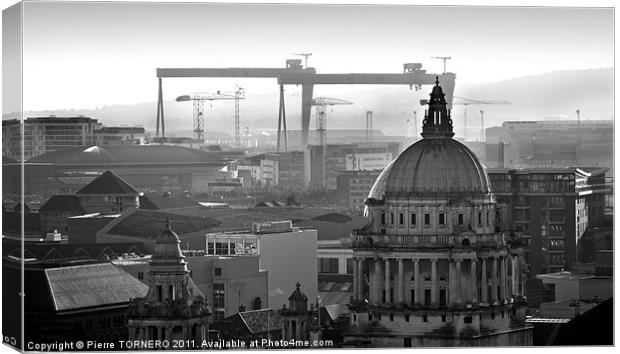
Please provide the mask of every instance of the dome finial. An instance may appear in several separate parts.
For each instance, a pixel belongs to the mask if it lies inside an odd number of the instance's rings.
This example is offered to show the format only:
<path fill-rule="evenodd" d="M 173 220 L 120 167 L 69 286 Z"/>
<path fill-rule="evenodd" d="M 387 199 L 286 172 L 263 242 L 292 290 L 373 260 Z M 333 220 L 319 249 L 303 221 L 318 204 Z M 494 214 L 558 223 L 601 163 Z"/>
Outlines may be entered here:
<path fill-rule="evenodd" d="M 436 81 L 435 82 L 436 86 L 439 86 L 439 80 L 437 75 L 436 77 Z"/>

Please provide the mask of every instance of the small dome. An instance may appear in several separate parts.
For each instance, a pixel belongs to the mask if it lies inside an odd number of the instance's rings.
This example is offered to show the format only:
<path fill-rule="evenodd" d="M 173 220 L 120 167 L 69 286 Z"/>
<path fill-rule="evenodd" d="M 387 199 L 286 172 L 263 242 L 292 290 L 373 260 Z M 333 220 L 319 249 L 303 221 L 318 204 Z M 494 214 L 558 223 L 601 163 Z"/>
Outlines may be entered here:
<path fill-rule="evenodd" d="M 178 236 L 171 228 L 169 220 L 167 223 L 167 228 L 159 234 L 155 242 L 155 250 L 153 256 L 153 263 L 173 263 L 184 264 L 184 257 L 180 249 L 180 244 L 181 242 Z"/>
<path fill-rule="evenodd" d="M 460 142 L 452 139 L 422 139 L 408 148 L 386 167 L 377 179 L 369 194 L 369 199 L 378 201 L 390 196 L 441 198 L 456 199 L 454 198 L 481 197 L 491 193 L 490 182 L 485 168 L 472 151 Z"/>

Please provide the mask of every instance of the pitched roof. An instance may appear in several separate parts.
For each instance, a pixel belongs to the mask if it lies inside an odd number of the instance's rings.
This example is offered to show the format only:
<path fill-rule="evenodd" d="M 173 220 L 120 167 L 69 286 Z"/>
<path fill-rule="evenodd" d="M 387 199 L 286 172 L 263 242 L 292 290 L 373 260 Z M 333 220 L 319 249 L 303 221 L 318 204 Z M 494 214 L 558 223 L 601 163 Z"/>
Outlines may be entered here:
<path fill-rule="evenodd" d="M 186 196 L 164 196 L 158 193 L 148 193 L 140 196 L 140 209 L 155 210 L 160 210 L 181 208 L 198 207 L 201 205 L 192 199 Z"/>
<path fill-rule="evenodd" d="M 79 198 L 75 195 L 54 195 L 48 199 L 39 210 L 40 212 L 51 211 L 66 211 L 87 212 L 83 207 L 79 201 Z"/>
<path fill-rule="evenodd" d="M 248 329 L 251 333 L 258 333 L 267 332 L 268 328 L 270 332 L 276 329 L 281 329 L 281 320 L 280 313 L 271 309 L 262 309 L 253 311 L 239 312 L 238 314 L 245 324 Z M 269 326 L 267 325 L 267 321 L 269 321 Z"/>
<path fill-rule="evenodd" d="M 168 219 L 172 222 L 175 232 L 182 238 L 183 234 L 214 228 L 222 224 L 219 220 L 207 217 L 202 217 L 179 215 L 157 211 L 138 209 L 134 211 L 120 216 L 118 222 L 109 229 L 106 233 L 118 235 L 122 235 L 139 237 L 147 239 L 153 238 L 154 239 L 160 234 L 161 230 L 166 229 L 166 222 Z"/>
<path fill-rule="evenodd" d="M 133 194 L 137 195 L 138 193 L 135 189 L 124 180 L 109 170 L 108 170 L 74 194 L 76 195 L 109 194 Z"/>
<path fill-rule="evenodd" d="M 127 303 L 131 298 L 144 297 L 148 290 L 148 286 L 121 269 L 109 263 L 46 269 L 45 272 L 53 302 L 55 311 L 69 310 L 97 306 Z"/>

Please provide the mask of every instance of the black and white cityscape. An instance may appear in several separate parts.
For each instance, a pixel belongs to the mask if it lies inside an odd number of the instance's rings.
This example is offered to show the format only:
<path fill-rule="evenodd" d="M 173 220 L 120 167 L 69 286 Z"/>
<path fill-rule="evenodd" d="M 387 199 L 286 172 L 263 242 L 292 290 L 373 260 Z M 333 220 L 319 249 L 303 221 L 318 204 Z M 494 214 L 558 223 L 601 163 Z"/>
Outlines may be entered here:
<path fill-rule="evenodd" d="M 450 347 L 613 346 L 614 84 L 614 7 L 516 7 L 125 2 L 48 2 L 20 2 L 3 10 L 2 221 L 3 343 L 20 351 L 145 351 Z"/>

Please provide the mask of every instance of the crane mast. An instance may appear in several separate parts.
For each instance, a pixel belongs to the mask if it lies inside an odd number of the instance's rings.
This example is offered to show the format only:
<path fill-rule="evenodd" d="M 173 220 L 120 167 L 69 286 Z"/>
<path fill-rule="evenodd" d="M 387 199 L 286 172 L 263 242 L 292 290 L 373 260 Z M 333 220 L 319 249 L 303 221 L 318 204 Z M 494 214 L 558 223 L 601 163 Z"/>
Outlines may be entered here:
<path fill-rule="evenodd" d="M 227 100 L 234 99 L 234 97 L 230 95 L 222 94 L 218 91 L 216 94 L 210 93 L 203 93 L 199 92 L 191 95 L 183 95 L 176 98 L 176 102 L 193 101 L 193 138 L 196 143 L 204 143 L 204 120 L 205 122 L 204 105 L 204 101 L 223 100 Z"/>
<path fill-rule="evenodd" d="M 319 137 L 319 145 L 321 146 L 322 162 L 322 181 L 321 186 L 326 187 L 326 142 L 327 106 L 342 105 L 349 105 L 353 104 L 352 102 L 345 100 L 327 97 L 318 97 L 312 100 L 312 105 L 316 106 L 316 127 Z"/>

